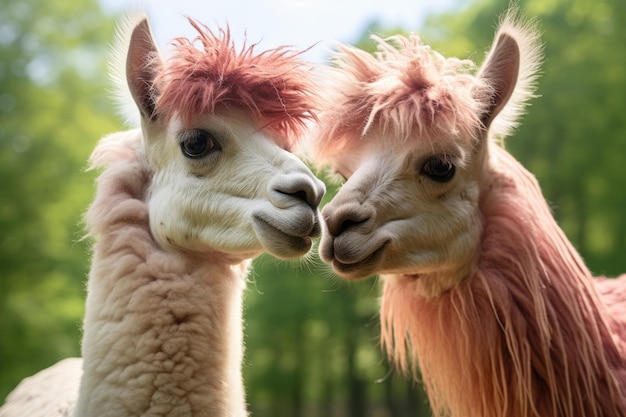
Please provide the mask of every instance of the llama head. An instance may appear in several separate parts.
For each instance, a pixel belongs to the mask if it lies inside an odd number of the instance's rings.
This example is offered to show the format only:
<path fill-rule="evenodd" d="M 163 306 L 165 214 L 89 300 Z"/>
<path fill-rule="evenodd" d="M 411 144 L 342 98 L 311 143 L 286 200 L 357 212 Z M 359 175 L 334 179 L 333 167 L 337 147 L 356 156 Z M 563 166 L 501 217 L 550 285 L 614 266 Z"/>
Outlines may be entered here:
<path fill-rule="evenodd" d="M 468 275 L 476 264 L 482 229 L 480 207 L 481 194 L 488 188 L 489 138 L 505 135 L 514 124 L 532 90 L 532 85 L 539 59 L 536 31 L 518 24 L 512 11 L 503 20 L 487 58 L 477 72 L 471 61 L 443 57 L 414 37 L 395 36 L 387 40 L 376 38 L 379 48 L 376 56 L 344 45 L 336 55 L 336 65 L 329 69 L 327 106 L 321 116 L 319 134 L 312 148 L 312 158 L 321 164 L 327 164 L 347 180 L 335 197 L 322 211 L 326 229 L 320 247 L 321 259 L 331 264 L 338 275 L 348 279 L 363 278 L 376 273 L 406 275 L 415 280 L 419 293 L 426 296 L 435 296 L 451 288 Z"/>
<path fill-rule="evenodd" d="M 167 60 L 161 57 L 153 39 L 147 19 L 141 15 L 120 32 L 124 51 L 125 72 L 119 78 L 124 80 L 140 113 L 144 160 L 152 176 L 146 198 L 149 205 L 151 230 L 157 242 L 166 248 L 224 255 L 234 259 L 255 256 L 264 250 L 280 258 L 290 258 L 305 254 L 320 231 L 317 208 L 326 188 L 304 164 L 289 151 L 305 130 L 316 106 L 314 87 L 308 77 L 308 70 L 295 54 L 283 48 L 255 54 L 254 45 L 237 51 L 227 29 L 216 34 L 190 19 L 199 36 L 193 41 L 181 38 L 174 40 L 174 52 Z"/>

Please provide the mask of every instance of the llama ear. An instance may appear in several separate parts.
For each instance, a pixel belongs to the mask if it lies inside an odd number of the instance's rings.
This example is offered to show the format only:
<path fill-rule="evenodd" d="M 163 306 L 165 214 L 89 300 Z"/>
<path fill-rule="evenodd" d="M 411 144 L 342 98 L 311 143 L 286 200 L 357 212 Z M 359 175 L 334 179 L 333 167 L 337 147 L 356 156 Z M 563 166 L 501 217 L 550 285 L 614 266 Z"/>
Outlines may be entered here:
<path fill-rule="evenodd" d="M 153 86 L 160 63 L 160 56 L 151 32 L 147 18 L 143 18 L 135 27 L 132 31 L 126 63 L 126 77 L 131 94 L 141 113 L 142 117 L 152 121 L 156 116 L 155 109 L 155 91 Z"/>
<path fill-rule="evenodd" d="M 512 37 L 506 33 L 501 33 L 492 47 L 485 61 L 481 67 L 478 76 L 482 80 L 487 84 L 489 88 L 485 110 L 481 118 L 484 127 L 488 128 L 492 122 L 508 102 L 511 97 L 516 85 L 518 79 L 520 67 L 520 50 L 517 41 Z"/>

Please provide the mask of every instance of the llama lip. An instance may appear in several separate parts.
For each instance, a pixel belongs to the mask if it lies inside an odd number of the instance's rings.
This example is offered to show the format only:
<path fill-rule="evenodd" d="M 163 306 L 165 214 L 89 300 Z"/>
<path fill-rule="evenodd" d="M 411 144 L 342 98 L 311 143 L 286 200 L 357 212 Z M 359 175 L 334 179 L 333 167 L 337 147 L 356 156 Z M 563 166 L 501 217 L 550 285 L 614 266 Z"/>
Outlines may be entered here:
<path fill-rule="evenodd" d="M 355 275 L 356 272 L 360 276 L 367 276 L 371 273 L 367 271 L 373 271 L 380 261 L 389 242 L 390 241 L 384 241 L 381 246 L 380 246 L 368 255 L 354 262 L 350 262 L 340 261 L 335 254 L 333 256 L 332 265 L 336 272 L 340 274 L 346 274 Z"/>
<path fill-rule="evenodd" d="M 271 253 L 280 257 L 289 257 L 299 255 L 308 252 L 312 245 L 312 235 L 319 227 L 313 227 L 309 234 L 302 236 L 289 233 L 275 226 L 271 223 L 263 218 L 259 215 L 253 215 L 253 226 L 259 239 L 263 245 Z"/>
<path fill-rule="evenodd" d="M 255 223 L 260 223 L 264 225 L 268 228 L 273 229 L 287 236 L 305 238 L 317 237 L 322 231 L 316 216 L 314 214 L 312 220 L 309 218 L 305 219 L 301 219 L 297 222 L 293 222 L 298 225 L 298 230 L 286 230 L 287 228 L 283 227 L 285 220 L 280 218 L 275 218 L 272 216 L 263 215 L 263 213 L 257 213 L 252 216 Z"/>

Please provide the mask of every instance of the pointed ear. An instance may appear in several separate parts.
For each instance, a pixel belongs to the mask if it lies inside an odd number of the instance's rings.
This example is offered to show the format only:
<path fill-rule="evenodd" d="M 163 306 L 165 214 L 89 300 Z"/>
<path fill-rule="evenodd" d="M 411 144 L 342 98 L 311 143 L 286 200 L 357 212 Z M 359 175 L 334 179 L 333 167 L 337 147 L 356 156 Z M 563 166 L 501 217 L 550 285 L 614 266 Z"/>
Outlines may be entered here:
<path fill-rule="evenodd" d="M 141 113 L 142 117 L 148 120 L 152 120 L 156 118 L 155 109 L 155 94 L 154 83 L 160 63 L 160 56 L 151 32 L 147 18 L 143 18 L 135 27 L 132 31 L 126 63 L 126 77 L 131 94 Z"/>
<path fill-rule="evenodd" d="M 520 67 L 520 51 L 518 43 L 513 37 L 506 33 L 501 33 L 498 38 L 494 43 L 485 61 L 479 71 L 478 77 L 484 81 L 489 87 L 488 103 L 486 103 L 485 110 L 481 118 L 485 128 L 488 128 L 494 119 L 504 107 L 511 97 L 516 85 L 518 79 Z"/>

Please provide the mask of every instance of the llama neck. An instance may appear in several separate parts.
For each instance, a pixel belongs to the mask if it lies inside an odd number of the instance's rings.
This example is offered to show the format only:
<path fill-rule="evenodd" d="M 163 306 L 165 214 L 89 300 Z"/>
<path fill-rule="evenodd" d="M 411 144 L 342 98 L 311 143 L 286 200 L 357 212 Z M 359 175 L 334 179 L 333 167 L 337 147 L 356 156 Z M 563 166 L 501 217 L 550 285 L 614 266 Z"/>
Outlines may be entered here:
<path fill-rule="evenodd" d="M 235 265 L 217 264 L 197 257 L 161 250 L 153 240 L 148 227 L 148 212 L 143 196 L 147 176 L 138 163 L 112 165 L 101 177 L 97 197 L 87 216 L 91 232 L 97 238 L 89 280 L 82 348 L 84 365 L 76 417 L 89 416 L 233 416 L 242 417 L 247 415 L 241 373 L 242 349 L 242 299 L 248 262 Z"/>
<path fill-rule="evenodd" d="M 623 356 L 613 342 L 604 311 L 593 288 L 590 273 L 554 221 L 534 179 L 513 158 L 500 155 L 506 159 L 506 172 L 516 172 L 509 177 L 501 177 L 494 182 L 491 194 L 484 198 L 481 209 L 484 217 L 484 230 L 477 270 L 452 290 L 436 298 L 429 299 L 419 296 L 415 289 L 415 282 L 405 276 L 384 276 L 384 294 L 381 309 L 382 339 L 390 355 L 406 370 L 419 366 L 434 411 L 454 417 L 537 416 L 626 416 L 626 408 L 613 370 L 626 368 Z"/>

